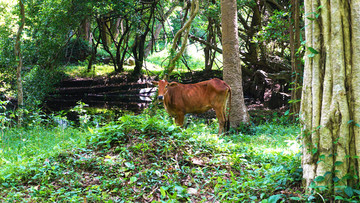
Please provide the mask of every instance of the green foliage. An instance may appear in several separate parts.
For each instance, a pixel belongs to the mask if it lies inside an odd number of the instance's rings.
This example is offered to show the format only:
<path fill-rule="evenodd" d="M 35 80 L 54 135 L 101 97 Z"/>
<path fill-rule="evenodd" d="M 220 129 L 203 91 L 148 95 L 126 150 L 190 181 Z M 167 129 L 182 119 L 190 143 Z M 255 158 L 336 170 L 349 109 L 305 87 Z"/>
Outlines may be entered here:
<path fill-rule="evenodd" d="M 62 77 L 62 75 L 60 72 L 41 68 L 37 66 L 35 66 L 28 72 L 24 74 L 23 79 L 23 85 L 25 100 L 25 106 L 27 106 L 31 108 L 37 107 L 40 103 L 44 101 L 45 97 L 51 92 L 54 91 L 55 85 L 55 84 L 59 83 Z"/>
<path fill-rule="evenodd" d="M 69 43 L 66 46 L 63 53 L 64 55 L 64 61 L 69 61 L 73 63 L 76 62 L 80 61 L 84 61 L 90 54 L 91 52 L 91 48 L 88 42 L 80 38 L 75 38 L 77 39 L 71 39 Z"/>
<path fill-rule="evenodd" d="M 264 26 L 262 30 L 257 34 L 257 38 L 256 41 L 263 42 L 268 42 L 272 41 L 285 42 L 289 41 L 289 36 L 288 31 L 289 25 L 288 16 L 289 14 L 285 11 L 279 11 L 275 10 L 273 14 L 270 18 L 270 20 L 266 26 Z"/>
<path fill-rule="evenodd" d="M 70 149 L 75 146 L 81 147 L 85 145 L 86 136 L 79 130 L 72 128 L 66 128 L 38 126 L 34 126 L 31 128 L 9 128 L 2 131 L 0 143 L 0 165 L 2 165 L 0 172 L 0 182 L 4 183 L 9 180 L 15 181 L 19 179 L 18 175 L 34 170 L 34 167 L 41 167 L 44 160 L 48 158 L 56 155 L 65 150 Z M 26 178 L 25 176 L 19 178 Z"/>
<path fill-rule="evenodd" d="M 301 179 L 300 161 L 298 152 L 299 148 L 294 138 L 299 132 L 299 128 L 295 125 L 281 125 L 277 126 L 272 124 L 260 125 L 255 129 L 253 135 L 244 134 L 216 135 L 217 129 L 217 124 L 215 120 L 207 124 L 202 120 L 194 119 L 185 130 L 175 126 L 164 110 L 158 110 L 155 115 L 150 116 L 147 112 L 139 115 L 125 115 L 103 127 L 96 128 L 88 126 L 87 136 L 74 136 L 66 139 L 75 145 L 71 150 L 53 154 L 46 153 L 33 159 L 33 165 L 22 169 L 1 170 L 2 177 L 0 181 L 0 195 L 9 201 L 25 200 L 30 201 L 55 201 L 59 199 L 69 202 L 74 201 L 118 201 L 123 200 L 133 202 L 147 201 L 155 198 L 162 201 L 172 202 L 227 201 L 237 202 L 252 201 L 264 201 L 285 200 L 299 195 L 290 189 L 294 184 L 298 184 Z M 73 128 L 57 128 L 49 129 L 38 135 L 34 136 L 34 132 L 40 130 L 39 128 L 28 131 L 19 128 L 16 134 L 23 137 L 18 142 L 24 144 L 22 139 L 31 139 L 24 134 L 29 133 L 35 144 L 21 146 L 24 152 L 30 154 L 37 150 L 41 152 L 51 149 L 64 141 L 54 140 L 52 145 L 45 147 L 35 141 L 42 140 L 51 135 L 69 135 Z M 80 103 L 75 110 L 83 114 L 84 104 Z M 87 147 L 84 149 L 82 140 L 87 137 Z M 286 190 L 288 195 L 279 193 Z"/>
<path fill-rule="evenodd" d="M 1 46 L 0 53 L 0 92 L 5 91 L 1 88 L 7 86 L 12 82 L 12 80 L 15 75 L 16 68 L 8 68 L 10 67 L 14 67 L 15 63 L 14 44 L 14 34 L 13 30 L 16 23 L 13 21 L 14 15 L 12 12 L 13 2 L 4 1 L 0 1 L 0 48 Z"/>

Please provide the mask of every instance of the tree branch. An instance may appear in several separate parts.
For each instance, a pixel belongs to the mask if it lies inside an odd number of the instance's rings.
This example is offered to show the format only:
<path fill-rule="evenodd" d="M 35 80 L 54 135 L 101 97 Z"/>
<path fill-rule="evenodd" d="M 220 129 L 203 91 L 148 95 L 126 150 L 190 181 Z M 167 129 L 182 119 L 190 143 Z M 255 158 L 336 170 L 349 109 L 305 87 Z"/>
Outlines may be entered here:
<path fill-rule="evenodd" d="M 212 49 L 222 54 L 222 49 L 218 48 L 217 46 L 207 42 L 207 41 L 204 40 L 200 38 L 190 34 L 189 37 L 191 39 L 201 43 L 208 46 Z"/>
<path fill-rule="evenodd" d="M 183 32 L 185 32 L 184 37 L 181 44 L 181 48 L 179 52 L 171 59 L 170 58 L 169 64 L 166 69 L 166 72 L 165 79 L 168 79 L 169 76 L 172 71 L 174 70 L 176 61 L 181 57 L 186 47 L 188 37 L 192 22 L 199 10 L 199 0 L 193 0 L 191 4 L 191 12 L 190 17 L 186 23 L 184 25 L 176 34 L 173 41 L 172 51 L 176 51 L 175 50 L 177 46 L 177 42 Z"/>

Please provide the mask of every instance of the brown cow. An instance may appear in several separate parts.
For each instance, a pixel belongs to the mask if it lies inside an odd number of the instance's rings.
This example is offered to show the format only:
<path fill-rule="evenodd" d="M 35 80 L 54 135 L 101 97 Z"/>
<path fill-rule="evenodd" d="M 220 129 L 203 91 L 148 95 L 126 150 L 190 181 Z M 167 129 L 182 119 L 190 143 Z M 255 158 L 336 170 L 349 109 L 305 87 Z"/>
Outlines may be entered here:
<path fill-rule="evenodd" d="M 183 126 L 185 114 L 190 113 L 203 113 L 207 111 L 212 108 L 215 110 L 218 119 L 219 125 L 219 129 L 218 133 L 221 134 L 224 130 L 226 119 L 226 111 L 227 99 L 231 100 L 231 90 L 230 86 L 223 81 L 219 79 L 215 78 L 210 80 L 201 82 L 194 84 L 183 84 L 175 82 L 168 83 L 167 81 L 163 80 L 153 82 L 154 85 L 158 85 L 158 99 L 163 101 L 165 109 L 171 115 L 169 116 L 175 117 L 175 123 L 180 126 Z"/>

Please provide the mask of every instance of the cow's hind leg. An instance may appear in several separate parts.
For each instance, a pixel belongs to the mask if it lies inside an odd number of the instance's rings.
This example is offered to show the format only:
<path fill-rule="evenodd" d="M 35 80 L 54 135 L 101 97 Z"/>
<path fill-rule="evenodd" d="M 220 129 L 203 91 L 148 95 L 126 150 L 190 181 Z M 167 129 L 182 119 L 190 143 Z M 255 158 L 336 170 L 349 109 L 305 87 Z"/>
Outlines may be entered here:
<path fill-rule="evenodd" d="M 218 134 L 221 135 L 219 134 L 223 133 L 225 124 L 225 112 L 223 107 L 216 107 L 218 108 L 214 108 L 214 109 L 216 113 L 216 115 L 218 119 L 219 125 L 219 129 Z"/>

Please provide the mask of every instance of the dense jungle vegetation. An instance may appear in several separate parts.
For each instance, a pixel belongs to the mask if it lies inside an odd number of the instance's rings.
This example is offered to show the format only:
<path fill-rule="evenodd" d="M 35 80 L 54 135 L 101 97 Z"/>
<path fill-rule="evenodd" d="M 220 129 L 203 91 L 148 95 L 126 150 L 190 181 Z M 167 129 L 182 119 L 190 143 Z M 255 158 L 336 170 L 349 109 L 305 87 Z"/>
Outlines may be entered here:
<path fill-rule="evenodd" d="M 322 193 L 322 187 L 316 186 L 309 192 L 302 186 L 301 147 L 302 132 L 298 116 L 301 98 L 305 49 L 310 50 L 311 55 L 306 57 L 314 57 L 319 51 L 304 45 L 304 14 L 303 1 L 263 0 L 237 0 L 237 32 L 242 73 L 236 77 L 241 78 L 246 105 L 251 119 L 251 123 L 242 123 L 225 134 L 217 135 L 218 122 L 214 115 L 188 115 L 186 128 L 177 127 L 160 103 L 129 99 L 121 103 L 114 102 L 125 98 L 113 95 L 121 92 L 125 95 L 139 94 L 133 87 L 152 88 L 151 81 L 165 78 L 185 83 L 193 83 L 214 77 L 223 78 L 223 57 L 221 11 L 222 1 L 138 0 L 107 1 L 57 0 L 22 0 L 16 1 L 0 0 L 0 11 L 0 201 L 5 202 L 264 202 L 313 202 L 335 200 L 356 202 L 360 193 L 355 187 L 343 189 L 335 195 Z M 120 84 L 130 88 L 120 90 Z M 94 98 L 101 99 L 100 106 Z"/>

